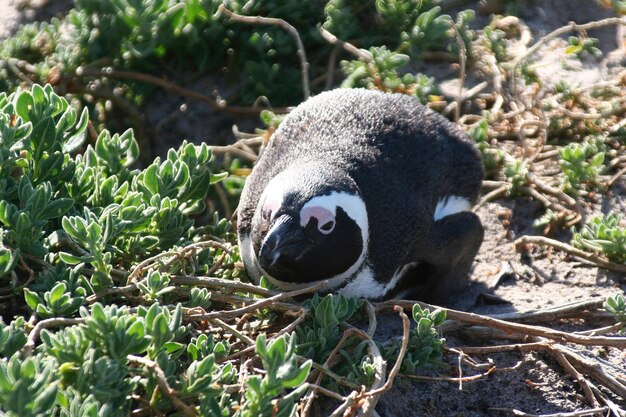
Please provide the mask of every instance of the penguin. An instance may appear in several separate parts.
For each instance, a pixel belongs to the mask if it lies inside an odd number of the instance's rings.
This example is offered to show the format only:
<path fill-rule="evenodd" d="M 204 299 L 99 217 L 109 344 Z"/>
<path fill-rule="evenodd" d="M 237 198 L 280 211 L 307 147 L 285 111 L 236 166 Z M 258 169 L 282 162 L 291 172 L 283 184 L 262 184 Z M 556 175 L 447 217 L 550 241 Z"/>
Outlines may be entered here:
<path fill-rule="evenodd" d="M 293 290 L 325 280 L 323 291 L 376 300 L 402 297 L 427 301 L 445 301 L 450 294 L 467 284 L 470 268 L 483 239 L 484 230 L 478 216 L 470 210 L 479 195 L 483 174 L 481 157 L 471 140 L 459 127 L 421 104 L 414 97 L 364 89 L 337 89 L 314 96 L 298 106 L 287 115 L 272 136 L 244 185 L 238 209 L 237 231 L 240 253 L 248 275 L 256 283 L 263 276 L 281 290 Z"/>

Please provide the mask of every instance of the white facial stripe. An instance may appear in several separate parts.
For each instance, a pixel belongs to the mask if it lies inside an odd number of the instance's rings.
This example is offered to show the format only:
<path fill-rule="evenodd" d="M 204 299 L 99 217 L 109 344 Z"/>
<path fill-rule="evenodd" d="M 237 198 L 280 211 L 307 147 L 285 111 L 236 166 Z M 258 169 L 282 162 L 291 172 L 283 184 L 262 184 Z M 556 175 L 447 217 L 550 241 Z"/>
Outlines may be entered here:
<path fill-rule="evenodd" d="M 301 211 L 303 213 L 310 208 L 315 207 L 325 209 L 336 214 L 337 207 L 341 207 L 351 219 L 355 221 L 361 230 L 362 238 L 365 246 L 367 246 L 369 235 L 367 212 L 363 200 L 357 195 L 340 192 L 334 192 L 329 195 L 319 196 L 313 198 L 304 205 Z"/>
<path fill-rule="evenodd" d="M 252 240 L 248 234 L 244 236 L 240 235 L 238 241 L 241 256 L 249 276 L 252 281 L 258 284 L 260 282 L 260 278 L 262 274 L 261 270 L 254 252 Z"/>
<path fill-rule="evenodd" d="M 434 215 L 434 220 L 436 221 L 450 215 L 464 211 L 468 211 L 471 209 L 471 205 L 469 201 L 465 198 L 457 196 L 448 196 L 441 199 L 437 204 Z"/>

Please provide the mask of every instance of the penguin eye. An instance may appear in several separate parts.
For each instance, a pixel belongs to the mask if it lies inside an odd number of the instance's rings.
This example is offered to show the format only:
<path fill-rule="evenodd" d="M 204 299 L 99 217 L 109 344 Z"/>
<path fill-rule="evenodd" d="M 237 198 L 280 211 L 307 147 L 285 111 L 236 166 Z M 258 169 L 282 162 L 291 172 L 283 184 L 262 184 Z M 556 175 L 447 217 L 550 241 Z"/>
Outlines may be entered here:
<path fill-rule="evenodd" d="M 327 235 L 331 233 L 334 229 L 335 225 L 335 221 L 331 220 L 319 226 L 318 225 L 318 230 L 323 234 Z"/>
<path fill-rule="evenodd" d="M 271 210 L 262 210 L 262 219 L 266 221 L 270 219 L 272 212 L 271 214 Z"/>

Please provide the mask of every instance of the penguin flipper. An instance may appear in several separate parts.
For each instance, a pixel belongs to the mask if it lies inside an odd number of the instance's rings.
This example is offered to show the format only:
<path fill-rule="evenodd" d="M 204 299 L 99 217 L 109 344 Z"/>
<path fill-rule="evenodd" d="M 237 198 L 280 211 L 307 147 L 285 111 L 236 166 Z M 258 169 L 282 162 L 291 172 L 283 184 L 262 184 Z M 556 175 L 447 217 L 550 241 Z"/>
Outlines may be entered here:
<path fill-rule="evenodd" d="M 397 294 L 404 298 L 416 299 L 433 302 L 445 302 L 451 293 L 462 288 L 468 283 L 469 273 L 474 259 L 482 242 L 484 234 L 484 229 L 477 215 L 468 211 L 464 211 L 447 216 L 435 222 L 430 239 L 431 253 L 426 256 L 422 255 L 420 260 L 405 265 L 401 272 L 403 276 L 401 280 L 403 289 Z"/>

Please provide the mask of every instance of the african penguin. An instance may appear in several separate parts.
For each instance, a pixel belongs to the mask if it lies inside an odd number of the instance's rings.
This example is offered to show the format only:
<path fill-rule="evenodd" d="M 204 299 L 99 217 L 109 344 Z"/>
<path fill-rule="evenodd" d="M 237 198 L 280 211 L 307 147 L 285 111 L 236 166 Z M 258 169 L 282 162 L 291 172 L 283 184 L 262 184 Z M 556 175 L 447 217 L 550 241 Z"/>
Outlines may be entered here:
<path fill-rule="evenodd" d="M 339 89 L 319 94 L 301 104 L 288 114 L 273 135 L 245 184 L 238 209 L 238 233 L 241 255 L 248 274 L 255 283 L 263 275 L 282 290 L 294 289 L 321 280 L 328 280 L 324 290 L 372 299 L 408 297 L 429 301 L 445 301 L 446 295 L 466 282 L 469 270 L 483 238 L 483 228 L 478 217 L 469 210 L 479 195 L 483 173 L 481 158 L 471 141 L 460 128 L 409 96 L 361 89 Z"/>

